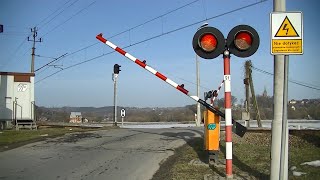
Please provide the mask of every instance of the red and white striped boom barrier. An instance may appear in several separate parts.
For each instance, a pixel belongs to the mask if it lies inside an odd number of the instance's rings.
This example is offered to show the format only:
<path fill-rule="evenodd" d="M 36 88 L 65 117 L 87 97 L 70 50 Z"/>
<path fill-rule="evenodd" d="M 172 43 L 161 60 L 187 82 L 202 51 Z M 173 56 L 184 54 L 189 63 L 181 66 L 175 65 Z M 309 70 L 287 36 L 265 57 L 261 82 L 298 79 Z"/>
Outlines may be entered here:
<path fill-rule="evenodd" d="M 96 38 L 116 51 L 126 57 L 130 60 L 134 62 L 141 67 L 153 74 L 167 83 L 184 94 L 188 96 L 195 101 L 198 102 L 204 106 L 209 110 L 214 113 L 217 114 L 222 117 L 225 118 L 225 114 L 219 110 L 207 103 L 203 100 L 196 96 L 190 94 L 189 91 L 184 88 L 184 85 L 180 85 L 168 78 L 164 75 L 146 64 L 146 62 L 143 62 L 125 51 L 111 42 L 105 39 L 102 34 L 97 34 Z M 232 123 L 234 123 L 233 128 L 233 132 L 239 136 L 242 137 L 245 133 L 247 129 L 239 123 L 232 119 Z"/>
<path fill-rule="evenodd" d="M 212 99 L 211 97 L 211 101 L 210 105 L 213 106 L 213 104 L 218 95 L 221 88 L 224 83 L 224 81 L 223 79 L 220 85 L 216 91 L 216 95 L 213 95 Z"/>

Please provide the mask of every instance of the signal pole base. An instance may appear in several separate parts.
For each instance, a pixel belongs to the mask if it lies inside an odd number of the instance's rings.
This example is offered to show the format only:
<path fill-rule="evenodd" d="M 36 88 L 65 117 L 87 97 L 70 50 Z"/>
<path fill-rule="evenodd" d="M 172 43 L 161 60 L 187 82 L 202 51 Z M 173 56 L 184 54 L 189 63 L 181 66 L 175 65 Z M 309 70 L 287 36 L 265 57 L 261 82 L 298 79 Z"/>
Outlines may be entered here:
<path fill-rule="evenodd" d="M 226 175 L 226 179 L 229 180 L 233 180 L 233 175 Z"/>
<path fill-rule="evenodd" d="M 219 151 L 208 151 L 208 160 L 209 166 L 215 166 L 219 165 L 218 156 Z"/>

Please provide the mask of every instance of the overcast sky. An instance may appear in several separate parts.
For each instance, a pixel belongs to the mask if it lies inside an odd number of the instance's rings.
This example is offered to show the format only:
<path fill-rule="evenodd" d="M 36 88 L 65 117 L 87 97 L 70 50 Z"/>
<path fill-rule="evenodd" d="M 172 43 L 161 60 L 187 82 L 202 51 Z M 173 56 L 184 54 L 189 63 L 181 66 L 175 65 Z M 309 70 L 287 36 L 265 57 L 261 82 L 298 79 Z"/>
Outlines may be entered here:
<path fill-rule="evenodd" d="M 254 67 L 268 72 L 273 73 L 274 63 L 273 57 L 270 53 L 270 14 L 273 9 L 273 0 L 258 3 L 258 0 L 237 1 L 231 0 L 222 1 L 208 0 L 185 1 L 179 0 L 157 1 L 143 0 L 129 1 L 119 0 L 115 1 L 93 0 L 59 0 L 55 1 L 43 0 L 1 0 L 0 5 L 0 24 L 4 25 L 4 32 L 0 34 L 0 71 L 11 72 L 30 72 L 32 42 L 27 40 L 28 35 L 32 39 L 30 28 L 37 27 L 38 31 L 37 39 L 42 38 L 42 43 L 36 43 L 35 69 L 39 68 L 53 60 L 65 54 L 66 56 L 36 72 L 36 82 L 35 91 L 37 105 L 50 107 L 55 106 L 109 106 L 113 104 L 113 83 L 112 78 L 113 66 L 116 62 L 122 66 L 118 81 L 118 104 L 122 106 L 153 107 L 163 107 L 182 106 L 195 103 L 192 99 L 173 88 L 119 54 L 115 53 L 107 54 L 113 50 L 95 38 L 97 34 L 103 33 L 105 38 L 112 37 L 110 41 L 121 47 L 128 47 L 125 51 L 142 60 L 147 60 L 147 64 L 179 84 L 185 84 L 185 88 L 196 95 L 196 78 L 195 55 L 191 44 L 193 36 L 199 26 L 206 22 L 211 26 L 218 28 L 226 37 L 229 31 L 235 26 L 242 24 L 247 24 L 255 28 L 259 34 L 261 41 L 258 51 L 252 56 L 248 58 L 239 58 L 231 55 L 232 95 L 238 97 L 238 104 L 245 96 L 243 80 L 244 69 L 243 65 L 246 60 L 251 60 Z M 315 0 L 291 0 L 287 2 L 287 11 L 303 11 L 304 47 L 304 55 L 290 55 L 290 66 L 289 79 L 314 88 L 289 83 L 289 99 L 320 98 L 320 85 L 319 72 L 320 62 L 317 57 L 319 37 L 319 27 L 317 19 L 320 15 L 318 8 L 320 3 Z M 211 60 L 200 59 L 201 93 L 199 97 L 203 98 L 203 92 L 218 88 L 223 78 L 223 60 L 221 56 Z M 262 94 L 265 87 L 271 97 L 273 93 L 273 76 L 254 70 L 253 75 L 255 90 L 256 94 Z M 71 66 L 91 59 L 92 60 L 73 67 Z M 223 98 L 223 87 L 219 97 Z"/>

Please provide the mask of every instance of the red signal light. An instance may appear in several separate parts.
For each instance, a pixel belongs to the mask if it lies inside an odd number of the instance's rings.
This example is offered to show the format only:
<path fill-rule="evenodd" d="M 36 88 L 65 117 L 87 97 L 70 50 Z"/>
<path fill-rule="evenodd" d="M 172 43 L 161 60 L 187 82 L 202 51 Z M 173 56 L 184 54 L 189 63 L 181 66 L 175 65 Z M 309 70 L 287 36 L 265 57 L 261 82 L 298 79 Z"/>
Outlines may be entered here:
<path fill-rule="evenodd" d="M 192 41 L 193 48 L 196 54 L 201 57 L 205 59 L 212 59 L 217 57 L 222 54 L 225 49 L 225 39 L 222 33 L 217 29 L 213 27 L 205 26 L 206 27 L 201 27 L 195 34 Z"/>
<path fill-rule="evenodd" d="M 215 50 L 217 45 L 217 40 L 215 36 L 213 34 L 209 33 L 210 34 L 205 34 L 200 38 L 199 45 L 203 50 L 207 52 L 211 52 Z"/>
<path fill-rule="evenodd" d="M 235 46 L 240 50 L 246 50 L 250 48 L 252 44 L 252 37 L 250 33 L 248 32 L 242 31 L 244 32 L 240 32 L 236 34 L 234 41 Z"/>

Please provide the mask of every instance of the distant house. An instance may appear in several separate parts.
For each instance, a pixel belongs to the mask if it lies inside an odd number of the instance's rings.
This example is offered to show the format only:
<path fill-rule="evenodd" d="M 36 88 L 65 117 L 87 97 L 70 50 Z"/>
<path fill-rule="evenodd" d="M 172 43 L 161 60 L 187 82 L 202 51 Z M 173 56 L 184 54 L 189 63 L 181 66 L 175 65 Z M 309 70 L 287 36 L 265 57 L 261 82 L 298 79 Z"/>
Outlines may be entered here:
<path fill-rule="evenodd" d="M 82 123 L 82 117 L 81 112 L 71 112 L 70 115 L 70 121 L 68 122 L 73 123 Z"/>
<path fill-rule="evenodd" d="M 309 103 L 309 99 L 302 99 L 301 104 L 308 104 Z"/>
<path fill-rule="evenodd" d="M 293 99 L 289 101 L 289 104 L 296 104 L 297 102 L 297 101 Z"/>

